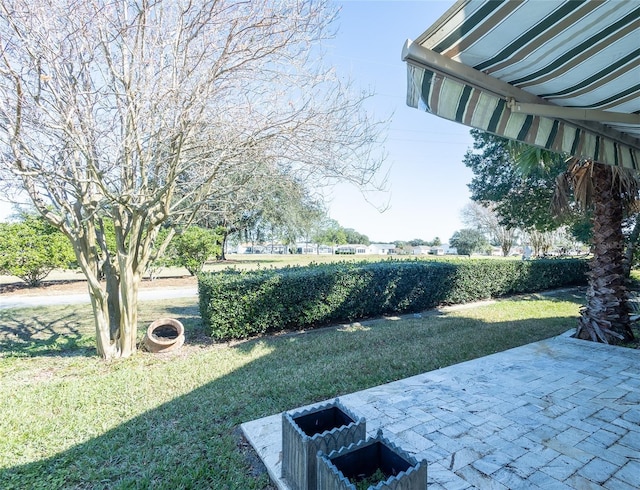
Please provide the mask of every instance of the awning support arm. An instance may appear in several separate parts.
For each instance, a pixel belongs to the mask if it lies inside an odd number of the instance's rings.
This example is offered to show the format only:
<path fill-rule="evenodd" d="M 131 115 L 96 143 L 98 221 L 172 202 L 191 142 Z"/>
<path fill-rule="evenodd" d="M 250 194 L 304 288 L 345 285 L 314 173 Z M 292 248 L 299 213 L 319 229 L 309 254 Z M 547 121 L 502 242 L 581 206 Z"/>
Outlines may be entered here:
<path fill-rule="evenodd" d="M 574 108 L 551 105 L 519 102 L 512 98 L 508 98 L 508 106 L 512 112 L 557 118 L 585 121 L 593 121 L 607 123 L 620 123 L 625 124 L 640 125 L 640 114 L 630 114 L 596 110 L 590 109 Z"/>

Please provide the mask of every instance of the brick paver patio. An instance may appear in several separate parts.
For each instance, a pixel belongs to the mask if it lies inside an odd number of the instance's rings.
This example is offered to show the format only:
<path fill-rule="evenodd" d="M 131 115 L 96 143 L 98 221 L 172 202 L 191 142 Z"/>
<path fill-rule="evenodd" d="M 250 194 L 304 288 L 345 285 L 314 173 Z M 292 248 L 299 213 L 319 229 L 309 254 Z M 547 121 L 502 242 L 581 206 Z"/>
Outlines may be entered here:
<path fill-rule="evenodd" d="M 640 350 L 609 346 L 572 339 L 568 334 L 340 397 L 343 404 L 366 419 L 368 435 L 372 436 L 382 427 L 385 436 L 420 460 L 427 459 L 429 489 L 582 489 L 601 488 L 620 490 L 640 488 Z M 281 414 L 242 424 L 243 431 L 264 462 L 273 480 L 280 489 L 289 489 L 280 478 Z"/>

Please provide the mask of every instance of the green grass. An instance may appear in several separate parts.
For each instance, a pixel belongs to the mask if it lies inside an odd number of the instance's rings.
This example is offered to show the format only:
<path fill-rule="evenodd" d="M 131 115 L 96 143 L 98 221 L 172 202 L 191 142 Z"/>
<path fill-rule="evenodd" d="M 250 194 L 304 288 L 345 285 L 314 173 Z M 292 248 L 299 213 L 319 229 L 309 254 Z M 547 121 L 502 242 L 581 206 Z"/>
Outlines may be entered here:
<path fill-rule="evenodd" d="M 554 296 L 531 295 L 445 313 L 432 312 L 400 318 L 370 321 L 302 333 L 281 335 L 232 344 L 212 344 L 202 333 L 197 306 L 193 300 L 175 300 L 171 303 L 142 303 L 141 326 L 163 315 L 181 319 L 187 331 L 187 345 L 179 353 L 163 355 L 141 353 L 129 359 L 105 363 L 93 355 L 93 330 L 89 308 L 77 306 L 0 311 L 0 410 L 0 488 L 83 488 L 162 488 L 271 489 L 267 476 L 239 434 L 238 425 L 247 421 L 485 355 L 555 335 L 574 327 L 582 295 L 561 292 Z"/>

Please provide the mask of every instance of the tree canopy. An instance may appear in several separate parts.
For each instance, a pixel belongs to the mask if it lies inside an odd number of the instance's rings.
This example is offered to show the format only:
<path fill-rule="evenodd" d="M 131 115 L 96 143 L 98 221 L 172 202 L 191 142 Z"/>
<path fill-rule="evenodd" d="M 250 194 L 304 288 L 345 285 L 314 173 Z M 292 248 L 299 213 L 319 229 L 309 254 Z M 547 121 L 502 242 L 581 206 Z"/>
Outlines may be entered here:
<path fill-rule="evenodd" d="M 466 228 L 455 232 L 449 241 L 450 247 L 455 247 L 459 255 L 470 255 L 477 252 L 485 252 L 489 244 L 489 243 L 483 233 L 475 229 Z"/>
<path fill-rule="evenodd" d="M 470 131 L 474 141 L 472 150 L 467 151 L 462 162 L 472 170 L 474 175 L 469 185 L 472 200 L 491 207 L 498 216 L 500 225 L 509 228 L 519 228 L 525 230 L 551 231 L 563 224 L 563 220 L 551 212 L 551 205 L 554 194 L 556 178 L 567 168 L 561 155 L 554 156 L 549 166 L 530 168 L 528 172 L 521 171 L 514 163 L 509 147 L 509 140 L 474 129 Z"/>

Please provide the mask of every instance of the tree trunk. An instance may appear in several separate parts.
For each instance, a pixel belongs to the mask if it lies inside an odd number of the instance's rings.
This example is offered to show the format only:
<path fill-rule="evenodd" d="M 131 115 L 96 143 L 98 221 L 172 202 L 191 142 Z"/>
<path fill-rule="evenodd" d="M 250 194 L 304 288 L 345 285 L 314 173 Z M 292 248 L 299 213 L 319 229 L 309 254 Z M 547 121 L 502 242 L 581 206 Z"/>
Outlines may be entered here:
<path fill-rule="evenodd" d="M 110 359 L 130 356 L 136 352 L 137 344 L 137 305 L 140 275 L 131 270 L 127 272 L 120 269 L 120 274 L 116 273 L 115 268 L 105 268 L 105 275 L 106 283 L 98 287 L 90 287 L 89 292 L 95 320 L 97 353 L 105 359 Z"/>
<path fill-rule="evenodd" d="M 225 250 L 228 237 L 228 233 L 226 231 L 223 235 L 221 246 L 220 260 L 225 262 L 226 258 Z"/>
<path fill-rule="evenodd" d="M 501 249 L 503 257 L 507 257 L 509 254 L 511 250 L 513 245 L 513 241 L 509 239 L 510 240 L 502 240 L 501 243 Z"/>
<path fill-rule="evenodd" d="M 136 352 L 137 336 L 137 325 L 138 293 L 141 275 L 134 270 L 128 260 L 120 257 L 120 271 L 119 296 L 114 298 L 110 297 L 109 299 L 114 302 L 114 307 L 119 307 L 119 334 L 115 339 L 120 357 L 128 357 Z"/>
<path fill-rule="evenodd" d="M 94 315 L 94 320 L 96 331 L 96 347 L 98 355 L 105 359 L 110 359 L 118 357 L 118 353 L 115 345 L 112 340 L 108 302 L 106 293 L 102 289 L 89 287 L 89 292 Z"/>
<path fill-rule="evenodd" d="M 586 305 L 582 308 L 577 331 L 577 336 L 582 339 L 608 343 L 618 340 L 632 340 L 634 336 L 630 325 L 624 269 L 624 237 L 622 232 L 623 202 L 618 185 L 614 181 L 611 167 L 594 163 L 592 172 L 593 186 L 593 256 L 588 274 L 589 282 L 586 300 Z"/>

